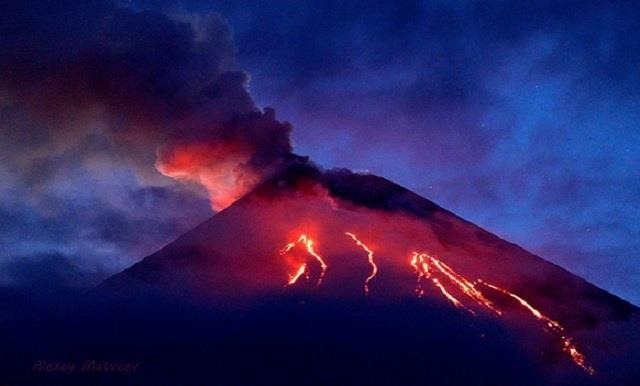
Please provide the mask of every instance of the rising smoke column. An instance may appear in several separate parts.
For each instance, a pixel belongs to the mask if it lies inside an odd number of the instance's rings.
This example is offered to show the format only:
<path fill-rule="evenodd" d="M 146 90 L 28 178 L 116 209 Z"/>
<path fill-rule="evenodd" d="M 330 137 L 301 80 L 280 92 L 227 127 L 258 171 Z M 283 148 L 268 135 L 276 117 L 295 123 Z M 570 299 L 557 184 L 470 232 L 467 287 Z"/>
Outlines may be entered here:
<path fill-rule="evenodd" d="M 222 209 L 249 190 L 267 174 L 292 157 L 289 137 L 291 125 L 276 120 L 274 110 L 258 108 L 247 90 L 248 75 L 235 67 L 233 43 L 230 30 L 221 18 L 213 14 L 205 16 L 173 15 L 122 8 L 109 1 L 57 2 L 38 0 L 28 2 L 9 0 L 0 7 L 0 48 L 4 54 L 0 58 L 0 106 L 24 114 L 35 128 L 30 132 L 22 132 L 0 122 L 0 129 L 25 147 L 18 154 L 28 163 L 47 152 L 81 143 L 89 136 L 98 134 L 114 145 L 120 159 L 125 159 L 144 173 L 152 173 L 154 169 L 169 177 L 202 185 L 207 189 L 213 209 Z"/>

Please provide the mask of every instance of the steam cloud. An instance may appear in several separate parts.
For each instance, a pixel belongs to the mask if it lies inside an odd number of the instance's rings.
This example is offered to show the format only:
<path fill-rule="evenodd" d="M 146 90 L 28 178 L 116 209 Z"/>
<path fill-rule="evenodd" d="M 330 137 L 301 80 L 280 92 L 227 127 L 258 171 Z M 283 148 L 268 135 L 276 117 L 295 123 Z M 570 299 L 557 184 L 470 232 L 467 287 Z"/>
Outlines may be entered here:
<path fill-rule="evenodd" d="M 155 165 L 158 171 L 170 177 L 200 184 L 207 188 L 214 209 L 224 208 L 261 180 L 264 175 L 292 156 L 289 138 L 291 126 L 277 120 L 272 109 L 258 109 L 247 89 L 248 75 L 234 68 L 234 47 L 230 31 L 225 22 L 214 14 L 203 17 L 180 14 L 173 17 L 150 11 L 139 12 L 104 1 L 72 2 L 12 2 L 2 6 L 0 44 L 5 53 L 0 58 L 0 103 L 26 113 L 49 142 L 66 141 L 72 137 L 80 140 L 94 131 L 96 126 L 78 120 L 100 121 L 100 135 L 105 135 L 125 157 L 138 165 Z M 18 143 L 28 143 L 33 133 L 11 132 L 12 127 L 0 127 L 3 132 L 24 138 Z"/>

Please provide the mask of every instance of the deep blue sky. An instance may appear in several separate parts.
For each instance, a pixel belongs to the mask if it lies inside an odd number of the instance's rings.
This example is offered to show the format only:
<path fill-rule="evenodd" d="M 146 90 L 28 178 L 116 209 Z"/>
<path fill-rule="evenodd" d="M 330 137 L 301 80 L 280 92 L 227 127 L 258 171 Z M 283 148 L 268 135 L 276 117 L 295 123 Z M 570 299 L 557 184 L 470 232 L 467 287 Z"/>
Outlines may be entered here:
<path fill-rule="evenodd" d="M 407 187 L 483 227 L 542 256 L 635 303 L 640 304 L 640 29 L 640 7 L 632 2 L 410 1 L 206 1 L 141 1 L 121 2 L 137 11 L 153 10 L 183 21 L 199 20 L 212 11 L 220 15 L 232 30 L 236 51 L 235 66 L 251 74 L 250 90 L 258 105 L 274 107 L 279 118 L 293 123 L 294 152 L 309 156 L 324 167 L 347 167 L 379 174 Z M 0 213 L 3 272 L 8 279 L 26 278 L 29 270 L 45 261 L 61 269 L 71 260 L 81 276 L 98 267 L 97 276 L 139 259 L 207 216 L 207 200 L 129 170 L 97 135 L 89 149 L 101 149 L 78 164 L 75 154 L 87 154 L 86 140 L 81 151 L 70 146 L 56 152 L 55 162 L 40 149 L 38 170 L 52 163 L 70 165 L 48 182 L 30 175 L 34 160 L 18 162 L 7 151 L 17 143 L 27 149 L 39 137 L 35 134 L 4 141 Z M 37 131 L 18 111 L 0 104 L 3 125 L 23 125 Z"/>

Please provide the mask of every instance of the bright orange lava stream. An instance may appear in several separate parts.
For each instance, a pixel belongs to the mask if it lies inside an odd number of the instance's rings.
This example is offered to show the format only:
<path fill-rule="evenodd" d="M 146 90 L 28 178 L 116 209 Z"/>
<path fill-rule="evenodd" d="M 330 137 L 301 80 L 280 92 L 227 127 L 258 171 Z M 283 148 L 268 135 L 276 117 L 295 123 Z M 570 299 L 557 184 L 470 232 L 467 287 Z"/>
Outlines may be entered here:
<path fill-rule="evenodd" d="M 469 281 L 461 275 L 457 274 L 453 269 L 440 260 L 427 254 L 414 252 L 411 259 L 410 263 L 418 275 L 418 281 L 416 291 L 420 296 L 424 294 L 424 290 L 421 282 L 423 278 L 429 278 L 431 275 L 431 271 L 442 274 L 463 293 L 480 305 L 499 315 L 501 314 L 501 311 L 497 310 L 491 302 L 477 289 L 473 283 Z M 444 295 L 456 305 L 456 303 L 452 300 L 453 296 Z M 434 284 L 439 287 L 436 282 L 434 279 Z"/>
<path fill-rule="evenodd" d="M 593 376 L 595 370 L 587 364 L 585 356 L 578 349 L 571 338 L 564 334 L 564 328 L 556 321 L 546 316 L 522 297 L 510 291 L 479 279 L 473 282 L 458 273 L 441 260 L 426 253 L 413 252 L 409 262 L 417 276 L 415 292 L 418 297 L 422 297 L 425 293 L 424 283 L 429 280 L 441 293 L 444 297 L 456 307 L 475 315 L 475 312 L 451 293 L 456 291 L 472 300 L 475 304 L 490 311 L 499 316 L 503 314 L 477 287 L 480 285 L 512 298 L 538 320 L 544 323 L 547 330 L 552 332 L 558 336 L 562 343 L 562 350 L 568 354 L 574 363 Z M 328 267 L 324 260 L 314 249 L 314 241 L 303 233 L 296 241 L 288 244 L 281 250 L 281 255 L 285 255 L 291 252 L 296 245 L 301 244 L 305 247 L 307 253 L 311 256 L 320 264 L 321 272 L 318 279 L 317 286 L 321 284 Z M 369 295 L 369 285 L 378 272 L 378 267 L 374 258 L 374 252 L 353 233 L 345 232 L 355 243 L 367 253 L 368 261 L 371 267 L 371 274 L 365 279 L 364 286 L 365 295 Z M 310 273 L 308 263 L 304 261 L 293 273 L 289 274 L 288 285 L 293 285 L 304 275 L 308 281 Z M 445 283 L 450 283 L 453 287 L 449 289 Z"/>
<path fill-rule="evenodd" d="M 349 232 L 345 232 L 346 235 L 353 239 L 355 243 L 359 246 L 366 252 L 368 257 L 368 261 L 372 268 L 372 272 L 365 280 L 364 287 L 365 295 L 369 295 L 369 284 L 371 280 L 375 277 L 378 271 L 378 268 L 375 262 L 374 258 L 374 254 L 372 250 L 366 245 L 357 238 L 357 236 Z"/>
<path fill-rule="evenodd" d="M 320 285 L 328 267 L 321 256 L 314 250 L 314 242 L 307 235 L 303 234 L 295 241 L 286 245 L 281 252 L 281 256 L 290 252 L 297 244 L 301 244 L 305 246 L 307 253 L 317 260 L 321 267 L 321 272 L 316 286 Z M 309 274 L 307 264 L 303 263 L 298 268 L 295 273 L 289 275 L 288 285 L 294 285 L 302 275 L 306 275 L 307 279 L 309 278 Z"/>
<path fill-rule="evenodd" d="M 474 315 L 475 315 L 475 312 L 470 309 L 466 307 L 456 298 L 448 292 L 445 288 L 439 281 L 437 278 L 433 278 L 432 280 L 435 286 L 439 288 L 442 293 L 452 304 L 458 308 L 464 309 Z"/>
<path fill-rule="evenodd" d="M 451 282 L 460 292 L 476 302 L 479 306 L 484 307 L 498 315 L 502 315 L 502 311 L 498 310 L 475 286 L 479 284 L 495 290 L 514 299 L 537 319 L 543 322 L 550 330 L 559 335 L 563 345 L 563 351 L 569 354 L 573 362 L 590 374 L 594 374 L 594 369 L 586 364 L 586 358 L 577 348 L 570 337 L 564 336 L 564 328 L 557 322 L 544 315 L 523 298 L 507 290 L 480 280 L 472 282 L 463 277 L 442 261 L 425 253 L 414 252 L 411 256 L 410 263 L 417 275 L 416 292 L 418 296 L 423 296 L 425 292 L 422 283 L 424 278 L 429 278 L 436 274 L 441 274 Z M 460 300 L 453 296 L 435 276 L 431 281 L 453 305 L 466 310 L 475 315 L 473 311 L 462 304 Z"/>
<path fill-rule="evenodd" d="M 300 277 L 307 272 L 306 265 L 307 264 L 302 264 L 294 274 L 290 274 L 289 277 L 288 285 L 292 285 L 295 284 Z"/>
<path fill-rule="evenodd" d="M 569 354 L 574 362 L 580 367 L 593 376 L 595 372 L 594 368 L 586 364 L 586 357 L 578 349 L 571 338 L 563 334 L 564 328 L 557 322 L 549 318 L 543 314 L 524 299 L 517 295 L 507 290 L 485 282 L 479 279 L 478 282 L 515 299 L 535 317 L 539 320 L 543 321 L 550 329 L 559 335 L 563 345 L 563 351 Z"/>

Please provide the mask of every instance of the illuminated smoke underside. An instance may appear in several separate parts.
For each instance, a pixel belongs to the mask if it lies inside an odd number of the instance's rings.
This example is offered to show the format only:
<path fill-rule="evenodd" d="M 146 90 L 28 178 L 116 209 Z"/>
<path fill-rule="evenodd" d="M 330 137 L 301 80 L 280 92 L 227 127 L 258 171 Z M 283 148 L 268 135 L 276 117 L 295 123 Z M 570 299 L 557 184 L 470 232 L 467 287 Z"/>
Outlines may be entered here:
<path fill-rule="evenodd" d="M 483 286 L 514 300 L 536 319 L 544 323 L 545 329 L 557 335 L 562 343 L 562 351 L 567 353 L 575 364 L 591 375 L 595 372 L 593 368 L 587 364 L 586 357 L 578 349 L 571 338 L 564 334 L 564 326 L 548 317 L 522 297 L 508 290 L 481 280 L 470 281 L 439 259 L 426 253 L 415 252 L 410 256 L 409 263 L 417 277 L 415 293 L 418 297 L 424 296 L 427 290 L 426 283 L 431 282 L 436 289 L 452 304 L 457 308 L 462 309 L 475 316 L 476 312 L 466 305 L 451 292 L 456 291 L 463 295 L 470 300 L 477 306 L 488 311 L 497 316 L 503 316 L 503 311 L 498 309 L 477 287 Z M 326 272 L 327 266 L 323 259 L 314 249 L 314 242 L 307 235 L 303 234 L 294 242 L 288 244 L 281 250 L 281 255 L 288 255 L 298 244 L 302 244 L 306 249 L 307 254 L 313 257 L 320 265 L 322 269 L 317 284 L 319 286 Z M 372 269 L 371 274 L 365 279 L 364 288 L 365 295 L 369 295 L 369 284 L 379 271 L 374 258 L 374 252 L 353 233 L 345 232 L 345 234 L 367 253 L 368 261 Z M 294 284 L 303 276 L 309 279 L 308 261 L 299 261 L 294 272 L 290 273 L 286 285 L 290 286 Z"/>

